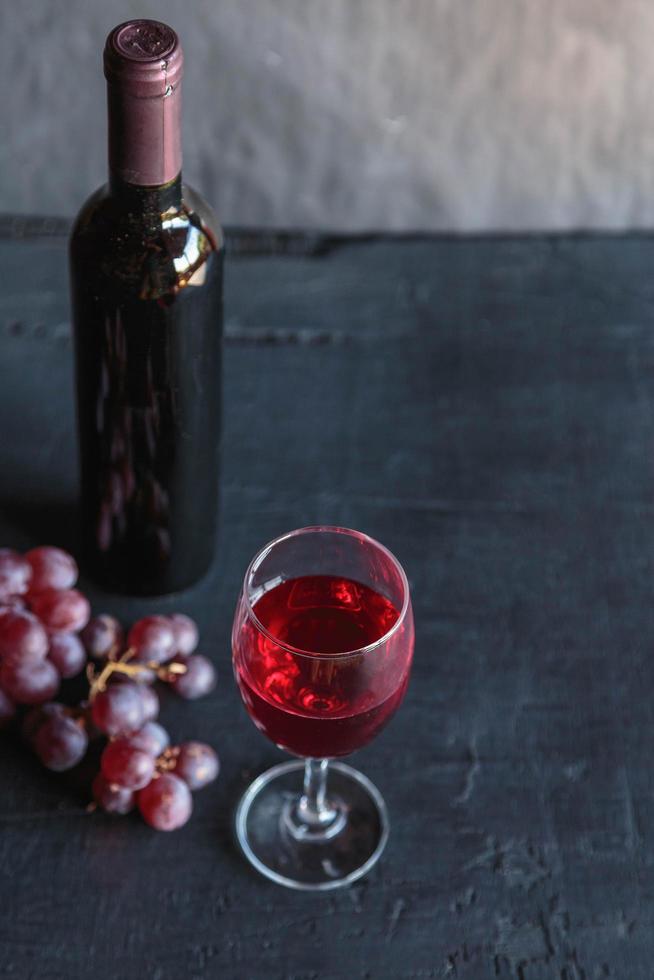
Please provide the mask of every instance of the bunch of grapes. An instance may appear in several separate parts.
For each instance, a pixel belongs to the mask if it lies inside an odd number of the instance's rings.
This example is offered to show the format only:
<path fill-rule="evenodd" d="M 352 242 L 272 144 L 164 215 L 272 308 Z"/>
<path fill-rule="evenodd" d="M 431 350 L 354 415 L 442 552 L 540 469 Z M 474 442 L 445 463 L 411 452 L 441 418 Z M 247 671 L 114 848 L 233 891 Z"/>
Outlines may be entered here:
<path fill-rule="evenodd" d="M 115 618 L 105 614 L 90 620 L 80 636 L 90 657 L 101 666 L 98 682 L 101 688 L 105 678 L 131 677 L 138 682 L 148 684 L 158 679 L 168 683 L 175 692 L 184 699 L 193 700 L 207 694 L 215 684 L 215 670 L 207 658 L 194 652 L 198 642 L 198 627 L 187 615 L 177 613 L 169 616 L 153 615 L 142 618 L 133 625 L 125 641 L 121 626 Z"/>
<path fill-rule="evenodd" d="M 90 606 L 86 597 L 73 587 L 77 581 L 78 569 L 73 557 L 58 548 L 40 547 L 21 555 L 11 549 L 0 549 L 0 727 L 6 727 L 16 714 L 17 705 L 36 705 L 52 699 L 58 692 L 61 679 L 73 677 L 85 667 L 87 657 L 78 635 L 90 618 Z"/>
<path fill-rule="evenodd" d="M 169 747 L 167 732 L 155 722 L 147 722 L 136 735 L 118 737 L 108 743 L 101 757 L 101 770 L 92 785 L 96 804 L 108 812 L 127 813 L 136 805 L 145 821 L 156 830 L 170 831 L 186 824 L 192 812 L 192 791 L 203 788 L 217 777 L 219 770 L 218 757 L 212 748 L 204 743 L 189 741 L 175 747 Z"/>
<path fill-rule="evenodd" d="M 215 779 L 219 770 L 218 757 L 210 746 L 195 741 L 172 747 L 166 730 L 156 721 L 160 702 L 152 685 L 155 680 L 165 681 L 180 697 L 191 700 L 210 692 L 216 682 L 212 662 L 195 652 L 198 641 L 197 624 L 183 614 L 145 616 L 133 625 L 126 637 L 116 618 L 106 614 L 90 619 L 89 601 L 74 587 L 78 573 L 74 558 L 58 548 L 40 547 L 23 556 L 7 549 L 0 549 L 0 728 L 9 726 L 23 706 L 32 706 L 23 720 L 23 736 L 46 767 L 57 772 L 71 769 L 84 758 L 91 738 L 107 738 L 93 787 L 95 804 L 109 813 L 127 813 L 136 806 L 148 824 L 159 830 L 172 830 L 186 823 L 192 812 L 191 793 Z M 60 680 L 78 675 L 86 665 L 90 686 L 88 699 L 73 708 L 51 700 L 59 690 Z"/>

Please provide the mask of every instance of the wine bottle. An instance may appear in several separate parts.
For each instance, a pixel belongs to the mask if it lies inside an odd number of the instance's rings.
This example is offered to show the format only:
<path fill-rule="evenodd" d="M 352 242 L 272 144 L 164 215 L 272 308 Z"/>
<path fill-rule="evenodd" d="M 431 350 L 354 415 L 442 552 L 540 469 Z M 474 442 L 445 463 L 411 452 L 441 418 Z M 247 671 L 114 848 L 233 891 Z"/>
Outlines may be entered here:
<path fill-rule="evenodd" d="M 108 36 L 103 58 L 108 94 L 109 181 L 82 206 L 69 241 L 81 479 L 81 523 L 84 553 L 90 572 L 109 588 L 133 594 L 162 594 L 185 588 L 200 578 L 212 563 L 216 535 L 221 417 L 221 372 L 223 235 L 213 213 L 199 195 L 181 182 L 181 88 L 183 57 L 178 37 L 169 26 L 155 21 L 134 20 L 116 27 Z"/>

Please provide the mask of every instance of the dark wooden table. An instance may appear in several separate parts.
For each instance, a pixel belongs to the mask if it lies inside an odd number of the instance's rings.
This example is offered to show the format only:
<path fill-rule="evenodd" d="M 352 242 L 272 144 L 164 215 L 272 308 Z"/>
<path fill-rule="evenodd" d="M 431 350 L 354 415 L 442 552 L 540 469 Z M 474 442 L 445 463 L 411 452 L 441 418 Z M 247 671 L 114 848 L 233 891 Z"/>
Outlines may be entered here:
<path fill-rule="evenodd" d="M 47 773 L 11 737 L 0 740 L 0 975 L 18 980 L 90 978 L 341 980 L 498 977 L 519 980 L 652 980 L 654 969 L 654 244 L 648 237 L 339 239 L 232 234 L 226 301 L 225 440 L 222 521 L 218 561 L 210 577 L 190 593 L 148 604 L 107 596 L 88 586 L 96 611 L 116 611 L 127 621 L 147 610 L 184 610 L 197 617 L 221 678 L 217 692 L 192 706 L 167 700 L 162 715 L 174 736 L 208 739 L 222 754 L 220 781 L 197 796 L 193 822 L 172 836 L 154 833 L 137 819 L 90 815 L 65 778 Z M 418 622 L 413 684 L 393 724 L 354 761 L 378 784 L 390 807 L 393 834 L 384 858 L 368 879 L 341 893 L 309 895 L 282 890 L 251 873 L 232 842 L 232 810 L 248 779 L 282 757 L 247 720 L 231 679 L 229 640 L 232 611 L 246 563 L 260 544 L 287 529 L 316 521 L 361 527 L 389 545 L 409 571 Z M 0 243 L 0 544 L 74 543 L 75 452 L 64 222 L 4 221 Z"/>

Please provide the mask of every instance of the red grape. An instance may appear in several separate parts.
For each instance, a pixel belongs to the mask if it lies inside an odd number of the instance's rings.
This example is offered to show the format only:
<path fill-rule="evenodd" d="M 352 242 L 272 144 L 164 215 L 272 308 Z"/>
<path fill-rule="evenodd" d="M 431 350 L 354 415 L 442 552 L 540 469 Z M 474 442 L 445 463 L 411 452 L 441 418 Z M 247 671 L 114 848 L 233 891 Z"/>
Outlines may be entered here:
<path fill-rule="evenodd" d="M 155 757 L 147 751 L 133 744 L 131 738 L 123 737 L 110 742 L 105 748 L 101 758 L 101 770 L 108 782 L 134 790 L 142 789 L 151 781 L 155 770 Z"/>
<path fill-rule="evenodd" d="M 93 781 L 93 797 L 100 808 L 109 813 L 127 814 L 133 809 L 135 802 L 135 795 L 132 790 L 109 783 L 100 771 Z"/>
<path fill-rule="evenodd" d="M 156 692 L 153 688 L 146 686 L 139 686 L 139 690 L 143 709 L 143 715 L 144 721 L 154 721 L 158 716 L 160 708 L 159 698 Z"/>
<path fill-rule="evenodd" d="M 175 651 L 178 656 L 188 656 L 197 648 L 199 636 L 197 626 L 193 620 L 184 614 L 176 613 L 169 616 L 168 619 L 172 626 L 175 639 Z"/>
<path fill-rule="evenodd" d="M 93 703 L 85 702 L 80 703 L 80 710 L 84 719 L 84 723 L 89 739 L 97 739 L 104 736 L 104 733 L 98 728 L 93 719 Z"/>
<path fill-rule="evenodd" d="M 46 632 L 35 616 L 28 612 L 9 610 L 0 613 L 0 660 L 6 663 L 24 663 L 36 664 L 44 661 L 48 651 L 48 640 Z"/>
<path fill-rule="evenodd" d="M 58 671 L 50 661 L 45 660 L 39 663 L 19 663 L 3 662 L 0 666 L 0 685 L 8 696 L 14 701 L 20 704 L 38 704 L 50 700 L 57 692 L 59 688 L 60 678 Z"/>
<path fill-rule="evenodd" d="M 47 629 L 53 631 L 76 632 L 82 629 L 88 622 L 90 615 L 90 605 L 87 599 L 78 590 L 72 589 L 57 590 L 53 589 L 47 589 L 33 596 L 31 600 L 32 611 L 37 615 Z"/>
<path fill-rule="evenodd" d="M 80 640 L 75 634 L 67 633 L 56 633 L 51 635 L 48 658 L 55 666 L 63 678 L 70 678 L 80 673 L 87 661 L 86 652 Z"/>
<path fill-rule="evenodd" d="M 158 830 L 169 831 L 176 829 L 186 823 L 190 817 L 193 806 L 191 793 L 187 785 L 183 780 L 171 773 L 164 773 L 154 780 L 138 794 L 138 806 L 142 816 L 149 825 Z"/>
<path fill-rule="evenodd" d="M 43 546 L 30 550 L 25 557 L 32 569 L 32 576 L 29 590 L 32 595 L 48 589 L 64 590 L 72 588 L 77 580 L 78 574 L 78 569 L 75 561 L 71 555 L 59 548 L 48 546 Z"/>
<path fill-rule="evenodd" d="M 0 730 L 8 727 L 13 720 L 16 714 L 16 708 L 14 704 L 5 692 L 0 687 Z"/>
<path fill-rule="evenodd" d="M 37 729 L 33 737 L 33 747 L 41 762 L 49 769 L 56 771 L 66 771 L 79 763 L 85 754 L 88 746 L 88 739 L 84 729 L 70 717 L 65 714 L 52 714 L 43 720 Z"/>
<path fill-rule="evenodd" d="M 93 658 L 99 660 L 107 659 L 110 654 L 118 654 L 122 647 L 124 638 L 121 625 L 115 617 L 105 614 L 91 618 L 82 631 L 81 638 L 89 655 Z"/>
<path fill-rule="evenodd" d="M 30 709 L 26 714 L 23 720 L 21 731 L 26 742 L 32 743 L 35 736 L 41 725 L 48 719 L 54 716 L 63 716 L 69 713 L 65 705 L 57 702 L 48 702 Z"/>
<path fill-rule="evenodd" d="M 170 682 L 172 687 L 184 699 L 193 700 L 203 696 L 214 688 L 216 680 L 215 671 L 213 665 L 205 656 L 193 654 L 186 658 L 175 658 L 175 662 L 184 664 L 187 668 L 186 672 L 182 674 L 172 674 Z"/>
<path fill-rule="evenodd" d="M 8 597 L 21 594 L 27 593 L 32 575 L 32 570 L 28 561 L 17 552 L 3 547 L 0 551 L 0 597 Z"/>
<path fill-rule="evenodd" d="M 147 721 L 139 731 L 129 736 L 129 741 L 131 745 L 144 751 L 151 755 L 156 759 L 168 746 L 170 742 L 169 736 L 165 729 L 158 723 L 151 721 Z"/>
<path fill-rule="evenodd" d="M 129 733 L 138 730 L 142 725 L 144 718 L 144 712 L 140 686 L 131 681 L 109 686 L 106 690 L 98 693 L 93 702 L 92 709 L 92 720 L 99 730 L 107 735 L 112 736 Z"/>
<path fill-rule="evenodd" d="M 220 767 L 218 756 L 210 746 L 200 742 L 190 741 L 181 744 L 175 760 L 174 773 L 185 781 L 191 790 L 197 790 L 207 785 L 215 779 L 218 775 Z"/>
<path fill-rule="evenodd" d="M 149 662 L 162 663 L 170 659 L 175 654 L 175 637 L 172 626 L 166 617 L 158 615 L 151 615 L 138 620 L 132 627 L 128 636 L 128 647 L 135 650 L 134 661 L 144 663 Z"/>

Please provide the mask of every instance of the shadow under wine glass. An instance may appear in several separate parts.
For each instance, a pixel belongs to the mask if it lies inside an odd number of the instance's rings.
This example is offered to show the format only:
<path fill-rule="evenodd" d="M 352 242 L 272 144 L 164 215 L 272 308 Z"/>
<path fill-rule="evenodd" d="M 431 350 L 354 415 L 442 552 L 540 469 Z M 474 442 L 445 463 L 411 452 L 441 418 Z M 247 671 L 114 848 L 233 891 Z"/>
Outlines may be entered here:
<path fill-rule="evenodd" d="M 380 857 L 388 836 L 387 810 L 379 792 L 363 774 L 335 759 L 365 746 L 378 734 L 397 709 L 407 688 L 414 647 L 414 625 L 407 578 L 400 564 L 388 550 L 369 536 L 347 528 L 320 526 L 295 530 L 266 545 L 254 558 L 247 571 L 235 615 L 232 636 L 234 673 L 245 707 L 256 726 L 279 747 L 298 757 L 259 776 L 243 795 L 236 812 L 236 834 L 245 855 L 257 870 L 275 882 L 294 888 L 325 890 L 349 884 L 364 875 Z"/>

